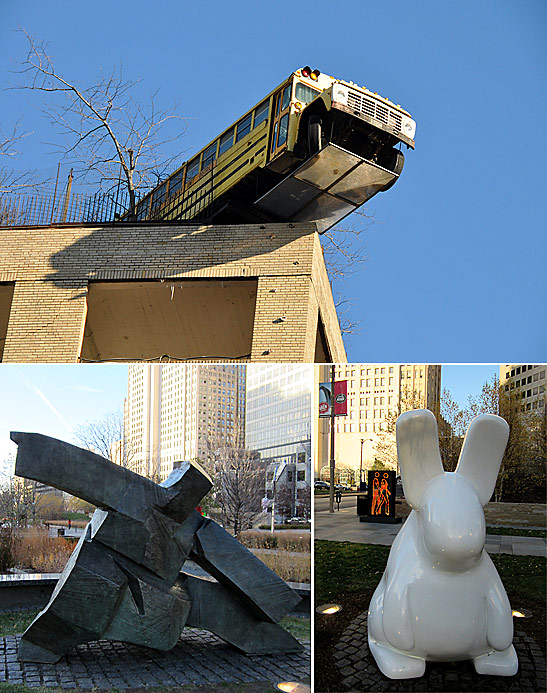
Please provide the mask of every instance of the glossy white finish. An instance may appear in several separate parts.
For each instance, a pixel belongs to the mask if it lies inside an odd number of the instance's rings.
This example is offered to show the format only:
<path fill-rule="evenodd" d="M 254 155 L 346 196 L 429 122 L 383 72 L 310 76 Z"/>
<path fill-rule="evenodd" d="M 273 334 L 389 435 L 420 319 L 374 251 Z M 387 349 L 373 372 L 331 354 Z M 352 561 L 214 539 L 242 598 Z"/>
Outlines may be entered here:
<path fill-rule="evenodd" d="M 518 671 L 518 658 L 512 645 L 513 627 L 511 608 L 501 580 L 490 558 L 484 549 L 485 525 L 483 506 L 491 497 L 510 429 L 504 419 L 491 415 L 482 415 L 473 420 L 468 430 L 456 471 L 452 473 L 444 472 L 439 452 L 436 419 L 429 410 L 415 410 L 401 415 L 397 422 L 397 448 L 405 496 L 413 510 L 393 544 L 385 572 L 371 600 L 368 617 L 368 640 L 370 649 L 381 671 L 392 679 L 420 677 L 425 672 L 425 661 L 451 661 L 472 659 L 477 673 L 510 676 Z"/>

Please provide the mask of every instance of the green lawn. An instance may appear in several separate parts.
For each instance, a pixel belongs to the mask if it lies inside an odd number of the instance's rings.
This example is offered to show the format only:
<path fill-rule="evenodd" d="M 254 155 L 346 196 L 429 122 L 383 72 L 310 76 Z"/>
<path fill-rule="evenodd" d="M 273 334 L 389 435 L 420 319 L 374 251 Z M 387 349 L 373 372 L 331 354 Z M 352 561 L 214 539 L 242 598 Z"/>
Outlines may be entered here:
<path fill-rule="evenodd" d="M 365 589 L 375 589 L 384 571 L 390 549 L 389 547 L 345 542 L 315 541 L 315 604 L 330 602 L 335 599 L 337 594 L 361 591 Z M 491 557 L 499 573 L 507 591 L 546 605 L 546 560 L 542 557 L 496 554 Z"/>
<path fill-rule="evenodd" d="M 0 637 L 12 635 L 22 634 L 30 624 L 35 617 L 40 611 L 35 609 L 14 612 L 0 613 Z"/>

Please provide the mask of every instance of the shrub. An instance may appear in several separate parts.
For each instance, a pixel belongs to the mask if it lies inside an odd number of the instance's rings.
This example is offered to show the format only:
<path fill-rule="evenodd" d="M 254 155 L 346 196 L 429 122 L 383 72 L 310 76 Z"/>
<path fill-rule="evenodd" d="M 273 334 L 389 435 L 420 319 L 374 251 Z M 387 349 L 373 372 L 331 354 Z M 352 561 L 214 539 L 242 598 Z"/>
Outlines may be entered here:
<path fill-rule="evenodd" d="M 39 527 L 35 527 L 18 531 L 14 547 L 14 553 L 15 565 L 23 569 L 28 569 L 40 572 L 62 572 L 74 547 L 72 543 L 67 542 L 61 537 L 50 538 L 47 529 Z"/>
<path fill-rule="evenodd" d="M 253 530 L 247 530 L 239 534 L 239 541 L 248 548 L 263 549 L 276 549 L 280 551 L 303 552 L 310 552 L 311 540 L 311 536 L 309 532 L 301 533 L 290 531 L 269 532 Z"/>
<path fill-rule="evenodd" d="M 13 528 L 9 525 L 0 526 L 0 572 L 6 572 L 14 566 L 13 546 L 14 542 L 13 533 Z"/>

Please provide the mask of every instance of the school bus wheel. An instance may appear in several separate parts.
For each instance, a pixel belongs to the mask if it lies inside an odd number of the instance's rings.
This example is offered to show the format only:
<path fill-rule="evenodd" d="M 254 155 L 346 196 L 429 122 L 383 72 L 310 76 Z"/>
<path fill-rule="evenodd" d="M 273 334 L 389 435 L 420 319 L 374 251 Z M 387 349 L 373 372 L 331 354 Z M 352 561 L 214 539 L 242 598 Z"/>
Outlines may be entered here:
<path fill-rule="evenodd" d="M 308 122 L 308 143 L 310 156 L 312 156 L 321 149 L 322 132 L 322 121 L 320 117 L 316 115 L 311 115 Z"/>

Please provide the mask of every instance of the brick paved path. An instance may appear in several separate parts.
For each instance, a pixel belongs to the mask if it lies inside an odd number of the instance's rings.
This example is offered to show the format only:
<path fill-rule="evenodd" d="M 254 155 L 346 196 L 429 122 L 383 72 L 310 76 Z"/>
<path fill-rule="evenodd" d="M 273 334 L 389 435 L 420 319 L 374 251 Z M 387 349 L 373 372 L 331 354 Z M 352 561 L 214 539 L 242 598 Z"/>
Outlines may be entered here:
<path fill-rule="evenodd" d="M 540 649 L 533 639 L 528 637 L 522 631 L 516 631 L 513 642 L 519 658 L 519 672 L 514 677 L 478 676 L 475 672 L 471 662 L 443 663 L 428 663 L 424 677 L 397 681 L 385 677 L 379 670 L 369 650 L 367 640 L 367 612 L 354 619 L 344 632 L 336 646 L 334 656 L 340 675 L 341 690 L 350 691 L 388 691 L 392 692 L 435 691 L 481 692 L 486 691 L 546 691 L 546 661 Z"/>
<path fill-rule="evenodd" d="M 248 656 L 241 654 L 207 631 L 195 629 L 185 629 L 177 645 L 170 652 L 161 652 L 128 644 L 103 640 L 78 646 L 56 664 L 19 663 L 15 652 L 21 636 L 0 637 L 0 682 L 18 683 L 33 687 L 39 686 L 88 689 L 137 688 L 148 686 L 179 686 L 187 684 L 199 685 L 221 683 L 253 682 L 310 681 L 310 645 L 304 642 L 305 652 L 298 654 L 259 656 Z"/>

